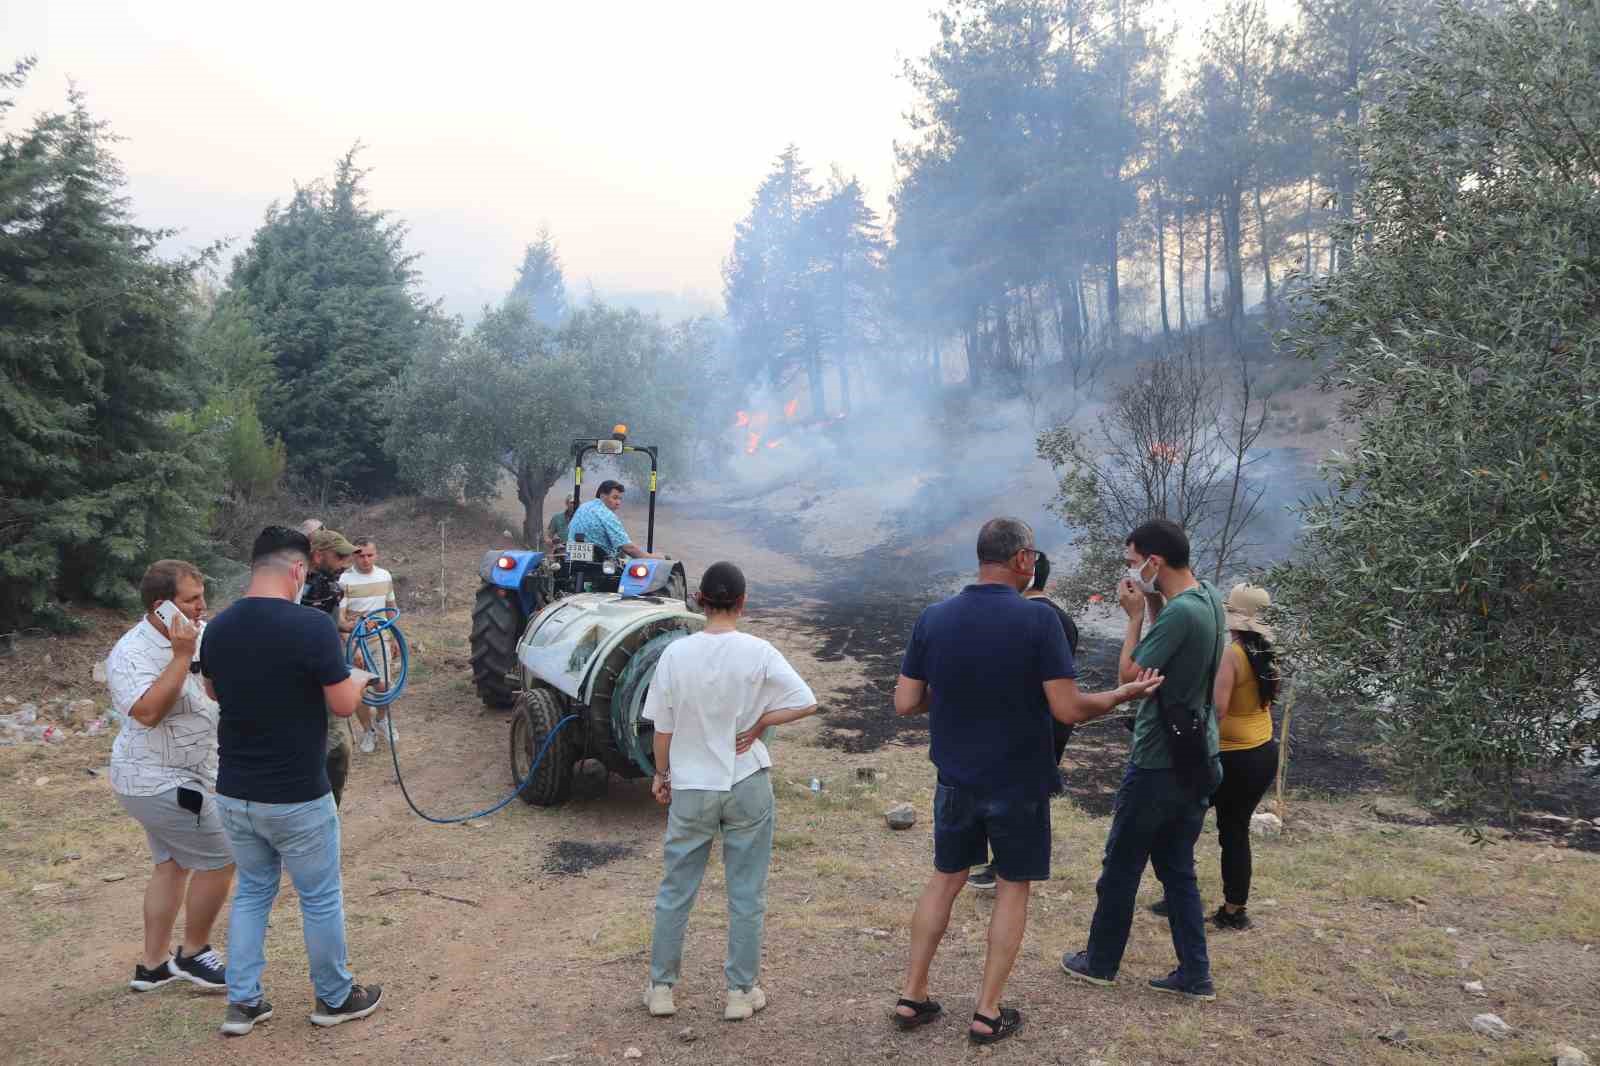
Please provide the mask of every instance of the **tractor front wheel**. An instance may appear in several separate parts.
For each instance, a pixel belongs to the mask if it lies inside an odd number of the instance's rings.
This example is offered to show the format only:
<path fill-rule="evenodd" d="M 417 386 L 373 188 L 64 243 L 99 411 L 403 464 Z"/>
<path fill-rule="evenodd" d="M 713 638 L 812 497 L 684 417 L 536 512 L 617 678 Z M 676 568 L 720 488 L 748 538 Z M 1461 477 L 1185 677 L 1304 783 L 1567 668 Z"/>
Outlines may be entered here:
<path fill-rule="evenodd" d="M 527 783 L 519 795 L 527 804 L 538 806 L 556 806 L 566 801 L 572 792 L 580 738 L 576 731 L 581 723 L 570 723 L 545 744 L 565 716 L 561 702 L 553 690 L 541 685 L 522 693 L 518 698 L 510 733 L 510 757 L 514 784 Z M 542 748 L 543 756 L 535 771 L 533 765 Z"/>
<path fill-rule="evenodd" d="M 665 591 L 668 598 L 678 600 L 684 603 L 686 607 L 692 609 L 688 596 L 686 575 L 681 568 L 675 568 L 671 574 L 665 587 Z"/>
<path fill-rule="evenodd" d="M 491 708 L 503 709 L 513 706 L 515 691 L 510 675 L 517 669 L 516 648 L 523 621 L 518 606 L 512 598 L 493 586 L 484 585 L 478 590 L 473 609 L 470 642 L 470 661 L 475 687 L 482 701 Z"/>

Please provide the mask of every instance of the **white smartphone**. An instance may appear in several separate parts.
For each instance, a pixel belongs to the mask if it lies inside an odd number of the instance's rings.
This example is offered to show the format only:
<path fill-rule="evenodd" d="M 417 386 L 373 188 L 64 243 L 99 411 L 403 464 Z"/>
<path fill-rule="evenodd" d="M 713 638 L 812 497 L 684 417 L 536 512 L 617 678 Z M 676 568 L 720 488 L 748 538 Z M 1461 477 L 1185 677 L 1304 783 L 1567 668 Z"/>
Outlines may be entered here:
<path fill-rule="evenodd" d="M 154 612 L 170 632 L 174 619 L 180 612 L 176 604 L 169 600 L 162 600 L 155 607 Z"/>

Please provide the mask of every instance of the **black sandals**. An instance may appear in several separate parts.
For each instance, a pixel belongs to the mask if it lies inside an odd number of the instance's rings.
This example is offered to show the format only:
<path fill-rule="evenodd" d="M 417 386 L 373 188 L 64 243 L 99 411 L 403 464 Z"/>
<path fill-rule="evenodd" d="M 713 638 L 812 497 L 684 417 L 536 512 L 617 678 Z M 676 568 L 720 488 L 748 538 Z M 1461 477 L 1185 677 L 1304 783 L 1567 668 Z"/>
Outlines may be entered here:
<path fill-rule="evenodd" d="M 988 1035 L 968 1029 L 968 1038 L 971 1043 L 978 1045 L 987 1045 L 996 1043 L 1012 1036 L 1022 1028 L 1023 1019 L 1019 1010 L 1002 1006 L 996 1019 L 975 1012 L 973 1020 L 989 1027 L 991 1031 Z"/>
<path fill-rule="evenodd" d="M 901 1015 L 897 1008 L 893 1015 L 896 1026 L 902 1030 L 910 1030 L 927 1024 L 937 1019 L 942 1013 L 942 1007 L 937 1001 L 929 1000 L 919 1002 L 901 997 L 896 1004 L 896 1008 L 903 1007 L 911 1009 L 914 1013 L 910 1016 Z"/>

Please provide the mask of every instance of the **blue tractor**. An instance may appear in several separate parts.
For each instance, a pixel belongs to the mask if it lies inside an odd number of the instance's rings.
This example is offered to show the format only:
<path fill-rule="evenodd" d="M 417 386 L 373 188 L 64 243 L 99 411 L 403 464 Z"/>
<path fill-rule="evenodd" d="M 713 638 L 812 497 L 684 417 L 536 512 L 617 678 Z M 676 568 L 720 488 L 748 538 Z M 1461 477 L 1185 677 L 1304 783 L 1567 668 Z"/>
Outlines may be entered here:
<path fill-rule="evenodd" d="M 595 594 L 610 600 L 638 600 L 641 609 L 674 602 L 688 611 L 686 571 L 681 563 L 668 559 L 635 559 L 610 557 L 600 546 L 578 540 L 557 554 L 536 550 L 487 551 L 480 562 L 481 585 L 474 603 L 470 644 L 473 681 L 482 701 L 492 708 L 511 708 L 528 681 L 518 660 L 518 642 L 541 612 L 555 601 L 573 596 Z M 582 438 L 573 441 L 574 497 L 581 499 L 584 460 L 592 453 L 606 456 L 643 455 L 650 459 L 647 551 L 653 551 L 658 471 L 658 447 L 628 443 L 626 426 L 618 425 L 608 438 Z"/>

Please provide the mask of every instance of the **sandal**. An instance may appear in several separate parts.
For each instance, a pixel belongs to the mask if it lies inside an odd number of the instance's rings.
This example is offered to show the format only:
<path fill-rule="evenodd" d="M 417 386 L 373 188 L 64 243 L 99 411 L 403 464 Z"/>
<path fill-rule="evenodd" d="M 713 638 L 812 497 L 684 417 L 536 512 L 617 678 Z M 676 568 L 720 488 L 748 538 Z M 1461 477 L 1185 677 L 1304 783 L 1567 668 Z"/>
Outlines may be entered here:
<path fill-rule="evenodd" d="M 907 1007 L 914 1012 L 911 1016 L 900 1015 L 897 1008 L 893 1014 L 895 1023 L 900 1030 L 909 1030 L 922 1026 L 936 1020 L 942 1013 L 942 1006 L 934 1000 L 918 1001 L 902 998 L 896 1002 L 896 1008 Z"/>
<path fill-rule="evenodd" d="M 1023 1019 L 1019 1010 L 1001 1006 L 998 1018 L 987 1017 L 978 1012 L 974 1014 L 973 1020 L 989 1027 L 992 1031 L 987 1034 L 975 1032 L 969 1027 L 968 1038 L 971 1043 L 978 1045 L 987 1045 L 996 1043 L 1013 1035 L 1023 1027 Z"/>

